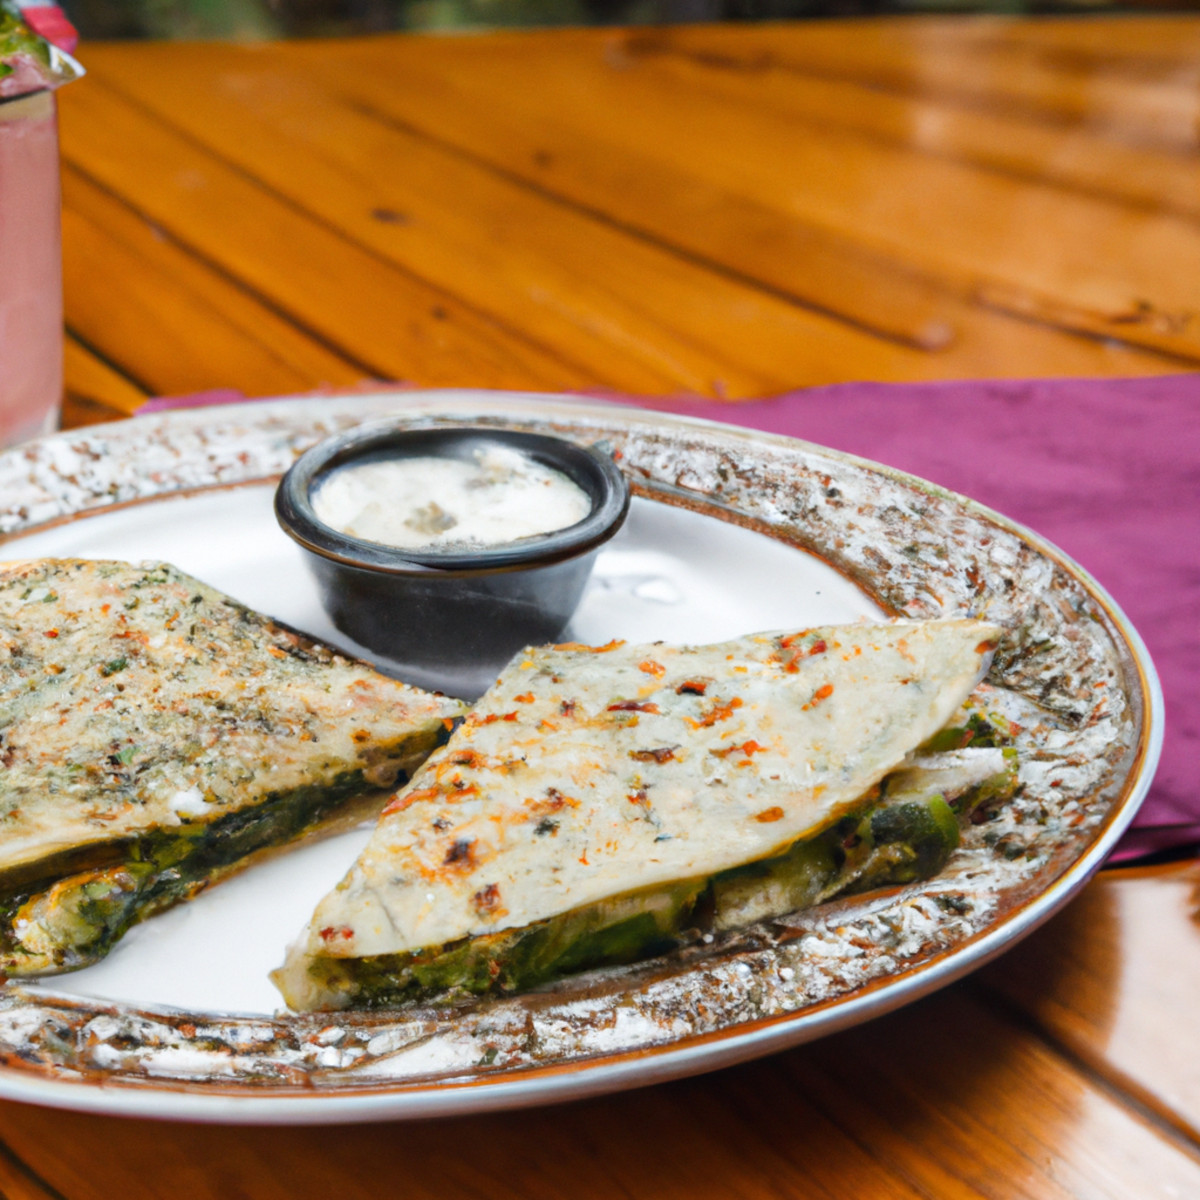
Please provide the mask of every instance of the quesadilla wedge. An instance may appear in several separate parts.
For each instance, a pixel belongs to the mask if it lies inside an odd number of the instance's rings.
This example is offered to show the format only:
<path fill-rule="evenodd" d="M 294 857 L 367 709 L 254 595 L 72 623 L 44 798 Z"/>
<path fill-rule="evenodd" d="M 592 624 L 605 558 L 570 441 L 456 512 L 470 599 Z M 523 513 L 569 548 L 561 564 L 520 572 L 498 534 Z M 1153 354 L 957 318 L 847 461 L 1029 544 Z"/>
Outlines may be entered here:
<path fill-rule="evenodd" d="M 957 620 L 836 627 L 755 635 L 708 647 L 558 645 L 519 654 L 450 739 L 385 808 L 371 841 L 346 877 L 318 906 L 311 924 L 273 978 L 292 1009 L 385 1006 L 458 994 L 525 990 L 583 968 L 638 960 L 700 935 L 786 913 L 844 890 L 922 878 L 941 868 L 958 840 L 958 820 L 974 803 L 1012 789 L 1016 763 L 1004 748 L 974 748 L 969 727 L 951 735 L 954 757 L 912 754 L 946 727 L 985 673 L 1001 631 L 981 621 Z"/>
<path fill-rule="evenodd" d="M 169 565 L 81 560 L 47 560 L 0 565 L 0 969 L 12 976 L 76 969 L 103 956 L 133 922 L 187 898 L 257 855 L 345 815 L 350 801 L 365 795 L 369 813 L 349 805 L 358 817 L 377 814 L 387 795 L 444 737 L 464 708 L 459 702 L 406 687 L 256 613 Z"/>

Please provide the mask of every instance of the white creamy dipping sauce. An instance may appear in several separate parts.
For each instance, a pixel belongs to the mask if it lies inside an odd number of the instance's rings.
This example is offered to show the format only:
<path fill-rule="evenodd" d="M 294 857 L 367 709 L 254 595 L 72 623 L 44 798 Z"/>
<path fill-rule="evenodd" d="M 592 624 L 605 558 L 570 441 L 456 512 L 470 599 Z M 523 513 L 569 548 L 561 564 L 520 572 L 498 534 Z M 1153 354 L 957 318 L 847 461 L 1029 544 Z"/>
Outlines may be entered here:
<path fill-rule="evenodd" d="M 345 466 L 332 472 L 310 498 L 320 521 L 339 531 L 366 540 L 402 549 L 447 549 L 495 546 L 566 528 L 585 518 L 592 508 L 588 495 L 568 477 L 509 448 L 497 445 L 475 451 L 473 460 L 426 456 L 385 459 Z"/>

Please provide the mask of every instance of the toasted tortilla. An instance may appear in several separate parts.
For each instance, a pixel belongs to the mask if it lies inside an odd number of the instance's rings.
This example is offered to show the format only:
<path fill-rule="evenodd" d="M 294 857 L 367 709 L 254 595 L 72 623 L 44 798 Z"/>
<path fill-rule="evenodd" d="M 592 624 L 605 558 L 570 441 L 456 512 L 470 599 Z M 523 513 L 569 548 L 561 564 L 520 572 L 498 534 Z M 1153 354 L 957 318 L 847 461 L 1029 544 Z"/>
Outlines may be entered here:
<path fill-rule="evenodd" d="M 394 786 L 434 748 L 463 710 L 461 703 L 408 687 L 270 620 L 171 566 L 71 559 L 3 564 L 0 575 L 0 968 L 18 974 L 67 969 L 98 957 L 131 920 L 184 898 L 265 848 L 311 832 L 356 796 Z"/>
<path fill-rule="evenodd" d="M 319 905 L 307 931 L 275 978 L 294 1008 L 337 1004 L 317 982 L 321 960 L 369 958 L 419 952 L 534 924 L 622 896 L 709 876 L 774 855 L 830 826 L 949 720 L 984 675 L 1001 631 L 991 624 L 966 619 L 834 627 L 754 635 L 711 646 L 626 645 L 546 647 L 519 654 L 452 737 L 385 808 L 371 841 L 346 877 Z"/>

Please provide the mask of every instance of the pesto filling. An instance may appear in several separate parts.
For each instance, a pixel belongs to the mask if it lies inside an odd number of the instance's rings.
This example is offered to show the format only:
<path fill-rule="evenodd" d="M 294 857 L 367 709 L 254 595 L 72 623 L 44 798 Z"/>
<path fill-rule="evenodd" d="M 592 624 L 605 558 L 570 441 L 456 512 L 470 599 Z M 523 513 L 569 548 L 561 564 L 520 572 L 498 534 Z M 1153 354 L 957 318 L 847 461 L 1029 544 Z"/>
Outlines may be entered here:
<path fill-rule="evenodd" d="M 96 847 L 100 862 L 78 873 L 21 883 L 0 898 L 0 969 L 11 975 L 29 975 L 78 969 L 100 960 L 134 923 L 195 895 L 260 850 L 299 839 L 334 817 L 350 797 L 376 791 L 359 770 L 340 772 L 329 781 L 268 794 L 263 801 L 207 822 L 186 822 L 178 827 Z"/>
<path fill-rule="evenodd" d="M 526 926 L 405 953 L 345 958 L 322 955 L 311 960 L 308 969 L 316 986 L 356 1008 L 385 1008 L 422 1001 L 447 1002 L 464 995 L 503 994 L 533 989 L 582 970 L 631 963 L 659 955 L 714 934 L 783 916 L 836 897 L 926 880 L 941 871 L 960 842 L 961 826 L 976 813 L 1011 796 L 1017 785 L 1016 750 L 1004 749 L 1000 768 L 990 767 L 983 775 L 955 753 L 936 753 L 886 777 L 856 809 L 815 836 L 796 843 L 781 854 L 718 873 L 605 900 Z M 966 726 L 945 732 L 941 744 L 959 749 L 991 745 L 994 732 Z"/>

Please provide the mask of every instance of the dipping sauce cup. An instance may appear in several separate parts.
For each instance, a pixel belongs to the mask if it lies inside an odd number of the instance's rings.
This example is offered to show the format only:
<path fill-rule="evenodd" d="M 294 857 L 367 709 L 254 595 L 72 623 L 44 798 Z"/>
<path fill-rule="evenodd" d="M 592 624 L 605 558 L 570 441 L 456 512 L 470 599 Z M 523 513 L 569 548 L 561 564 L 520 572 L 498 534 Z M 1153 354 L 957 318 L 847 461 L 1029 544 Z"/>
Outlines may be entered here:
<path fill-rule="evenodd" d="M 411 429 L 385 425 L 367 427 L 327 440 L 302 455 L 280 483 L 274 504 L 280 525 L 302 547 L 330 619 L 364 657 L 413 684 L 473 700 L 485 691 L 514 653 L 525 646 L 553 641 L 562 633 L 578 603 L 600 547 L 620 529 L 629 508 L 629 486 L 609 454 L 553 436 L 476 427 Z M 473 464 L 513 452 L 566 478 L 587 496 L 586 515 L 568 526 L 507 541 L 479 545 L 452 541 L 418 548 L 401 548 L 363 539 L 324 523 L 313 508 L 313 498 L 335 471 L 354 465 L 405 459 L 451 459 Z M 488 504 L 490 486 L 478 488 L 480 504 Z"/>

